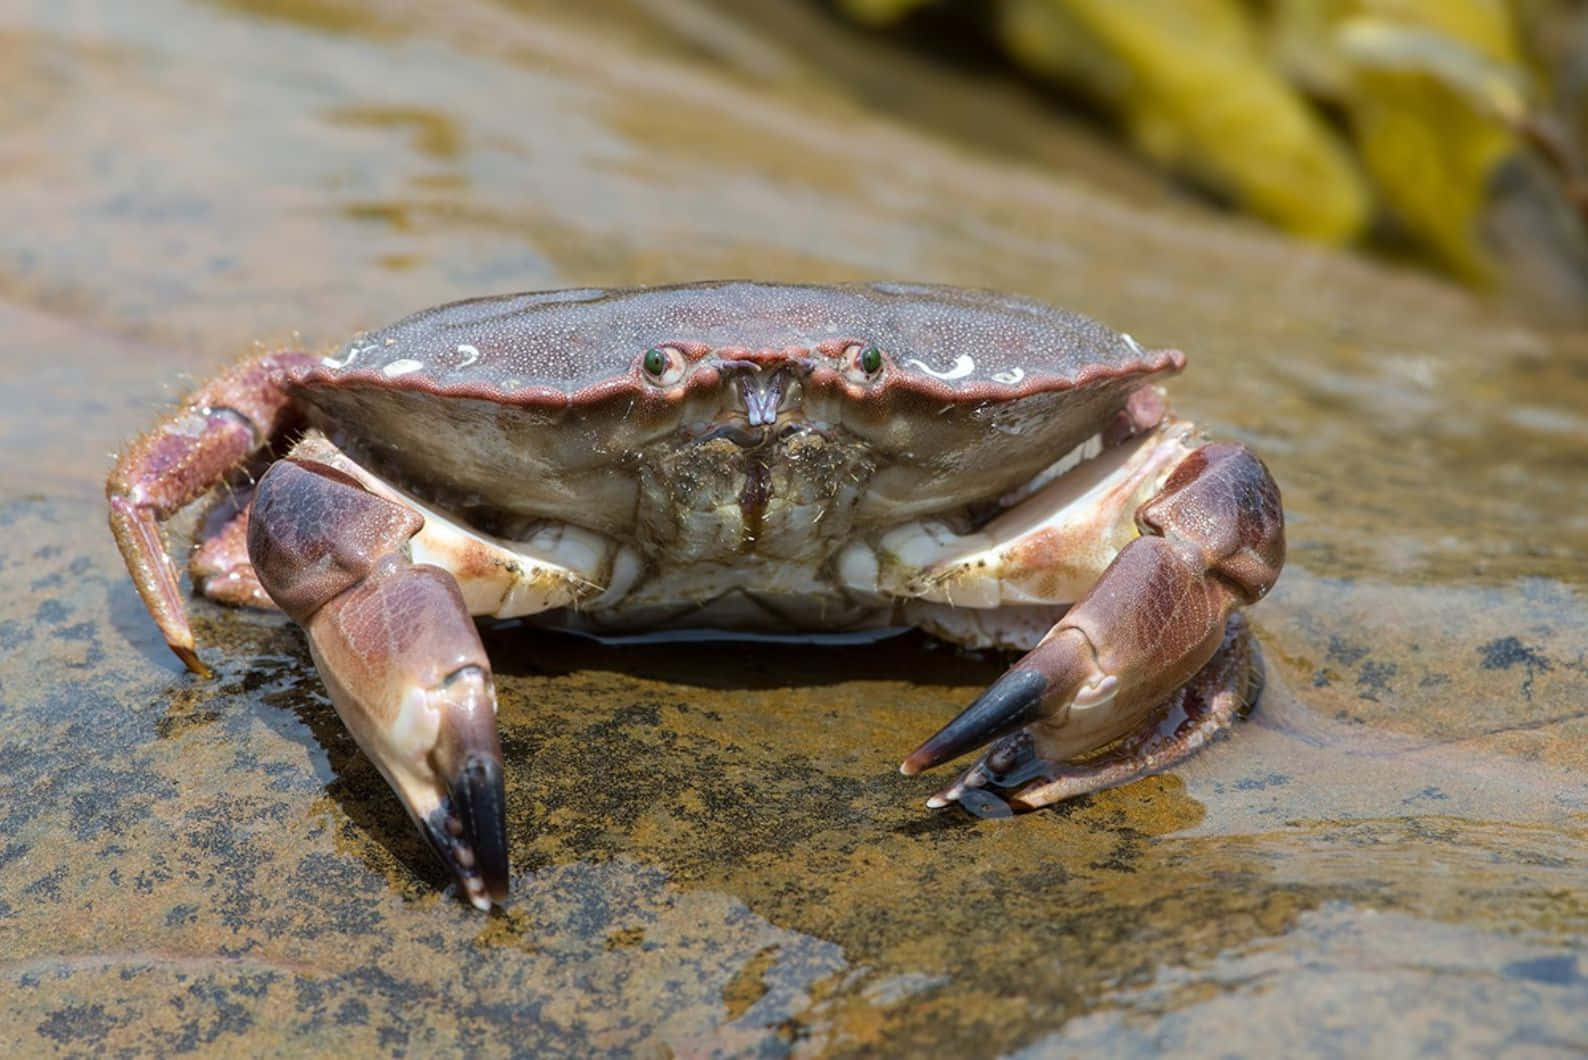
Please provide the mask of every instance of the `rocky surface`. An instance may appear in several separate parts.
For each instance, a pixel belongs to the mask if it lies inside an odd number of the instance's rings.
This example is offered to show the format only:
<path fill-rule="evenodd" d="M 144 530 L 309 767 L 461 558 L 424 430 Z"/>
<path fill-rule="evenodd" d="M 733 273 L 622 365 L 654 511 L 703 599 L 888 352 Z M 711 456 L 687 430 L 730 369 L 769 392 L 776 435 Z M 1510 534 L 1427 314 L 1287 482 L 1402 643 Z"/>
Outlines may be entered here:
<path fill-rule="evenodd" d="M 478 1049 L 488 1053 L 843 1054 L 878 1048 L 975 1054 L 1551 1051 L 1588 1043 L 1588 574 L 1588 340 L 1542 329 L 1431 279 L 1292 243 L 1179 200 L 1074 128 L 1024 156 L 942 123 L 912 130 L 754 16 L 696 3 L 454 4 L 445 20 L 402 4 L 36 4 L 0 16 L 0 323 L 0 816 L 0 1048 L 11 1053 Z M 1174 401 L 1213 431 L 1259 448 L 1286 492 L 1292 557 L 1278 588 L 1251 616 L 1268 657 L 1269 690 L 1254 717 L 1182 770 L 1009 822 L 924 811 L 932 780 L 897 775 L 897 759 L 1000 672 L 1000 660 L 964 656 L 919 637 L 849 646 L 609 646 L 494 630 L 515 871 L 511 908 L 485 918 L 456 900 L 385 785 L 336 722 L 297 633 L 276 616 L 193 605 L 212 682 L 186 676 L 144 615 L 105 530 L 101 483 L 114 451 L 201 376 L 263 342 L 321 347 L 435 301 L 488 291 L 734 276 L 816 281 L 880 276 L 1014 289 L 1068 305 L 1193 356 Z M 976 101 L 1036 136 L 1034 117 L 1000 85 L 937 80 L 920 89 Z M 863 43 L 833 25 L 833 55 L 864 55 Z"/>

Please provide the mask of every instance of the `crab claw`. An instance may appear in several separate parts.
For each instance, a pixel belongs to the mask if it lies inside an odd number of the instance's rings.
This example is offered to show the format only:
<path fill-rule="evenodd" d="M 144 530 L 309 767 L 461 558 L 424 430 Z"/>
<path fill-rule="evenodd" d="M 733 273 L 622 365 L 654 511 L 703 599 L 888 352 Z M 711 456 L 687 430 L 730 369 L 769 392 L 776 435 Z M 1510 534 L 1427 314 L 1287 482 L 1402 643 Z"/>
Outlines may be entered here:
<path fill-rule="evenodd" d="M 365 663 L 329 659 L 325 647 L 333 639 L 318 620 L 310 625 L 315 657 L 341 719 L 388 782 L 439 859 L 451 870 L 468 901 L 484 911 L 507 898 L 508 877 L 503 770 L 494 720 L 495 705 L 490 675 L 477 664 L 465 664 L 434 684 L 412 670 L 394 677 L 407 687 L 385 695 L 367 682 L 359 682 Z"/>
<path fill-rule="evenodd" d="M 956 802 L 977 817 L 1003 817 L 1116 785 L 1168 768 L 1207 744 L 1254 705 L 1262 689 L 1262 670 L 1257 646 L 1240 614 L 1233 614 L 1226 625 L 1221 646 L 1193 678 L 1148 712 L 1152 719 L 1145 725 L 1138 723 L 1103 754 L 1090 756 L 1082 763 L 1065 763 L 1066 755 L 1038 723 L 1004 734 L 951 785 L 929 798 L 926 805 L 937 809 Z"/>
<path fill-rule="evenodd" d="M 507 899 L 508 872 L 503 775 L 489 662 L 454 578 L 439 567 L 411 564 L 403 546 L 423 522 L 414 512 L 376 497 L 333 468 L 307 461 L 282 460 L 261 479 L 249 520 L 249 558 L 266 591 L 307 633 L 313 658 L 344 724 L 387 781 L 432 848 L 453 873 L 468 900 L 482 911 Z"/>
<path fill-rule="evenodd" d="M 1014 808 L 1033 808 L 1117 784 L 1171 765 L 1193 752 L 1232 720 L 1249 701 L 1254 667 L 1245 628 L 1235 609 L 1260 599 L 1272 584 L 1284 559 L 1283 521 L 1277 488 L 1260 462 L 1241 446 L 1214 444 L 1195 450 L 1168 476 L 1162 490 L 1137 511 L 1141 535 L 1122 550 L 1083 599 L 1072 607 L 1046 637 L 970 706 L 905 760 L 900 771 L 911 775 L 993 741 L 993 746 L 952 785 L 928 799 L 934 809 L 958 801 L 974 812 L 999 810 L 980 789 L 992 787 L 1011 791 Z M 1185 720 L 1166 733 L 1156 721 L 1174 705 L 1184 710 Z M 1071 761 L 1111 747 L 1115 748 L 1076 765 Z"/>
<path fill-rule="evenodd" d="M 1060 626 L 961 713 L 919 747 L 900 765 L 903 773 L 912 775 L 993 742 L 992 748 L 951 786 L 927 799 L 927 806 L 937 809 L 959 801 L 977 813 L 976 807 L 965 800 L 968 791 L 989 786 L 1006 789 L 1020 786 L 1066 760 L 1110 743 L 1139 724 L 1141 713 L 1115 701 L 1121 685 L 1118 677 L 1101 669 L 1090 641 L 1079 628 Z M 1002 816 L 996 806 L 987 809 Z"/>
<path fill-rule="evenodd" d="M 1011 668 L 959 715 L 916 749 L 901 765 L 901 772 L 910 776 L 957 757 L 1023 727 L 1040 722 L 1068 736 L 1079 752 L 1095 746 L 1096 708 L 1111 702 L 1118 679 L 1099 671 L 1091 645 L 1080 630 L 1062 627 Z"/>
<path fill-rule="evenodd" d="M 482 909 L 506 899 L 508 870 L 503 773 L 494 719 L 495 708 L 489 675 L 474 666 L 467 666 L 449 675 L 437 697 L 420 709 L 435 711 L 440 721 L 428 760 L 431 774 L 422 788 L 406 792 L 398 790 L 436 853 L 454 871 L 473 904 Z M 433 801 L 435 806 L 421 819 L 416 808 Z"/>
<path fill-rule="evenodd" d="M 306 625 L 314 658 L 341 718 L 363 750 L 377 766 L 439 858 L 451 869 L 468 901 L 483 910 L 506 899 L 508 875 L 503 774 L 495 720 L 495 690 L 474 628 L 451 576 L 437 567 L 390 565 L 379 567 L 366 581 L 322 607 Z"/>

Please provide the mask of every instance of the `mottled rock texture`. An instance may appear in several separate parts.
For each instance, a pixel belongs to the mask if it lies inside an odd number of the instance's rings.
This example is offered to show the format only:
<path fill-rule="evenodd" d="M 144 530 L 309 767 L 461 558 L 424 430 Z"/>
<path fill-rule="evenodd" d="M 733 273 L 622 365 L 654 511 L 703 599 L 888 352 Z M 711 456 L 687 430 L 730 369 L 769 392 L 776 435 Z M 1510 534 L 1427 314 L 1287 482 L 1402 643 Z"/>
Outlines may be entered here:
<path fill-rule="evenodd" d="M 1487 1052 L 1588 1042 L 1588 567 L 1588 342 L 1536 328 L 1428 278 L 1291 243 L 1177 198 L 1076 129 L 1051 131 L 1001 87 L 954 73 L 919 89 L 979 103 L 1073 168 L 1046 176 L 988 146 L 956 144 L 955 111 L 925 135 L 872 113 L 837 70 L 728 5 L 649 4 L 619 32 L 568 5 L 459 3 L 427 15 L 406 5 L 150 3 L 20 6 L 0 16 L 0 116 L 7 133 L 0 226 L 0 1051 L 520 1053 L 1062 1053 Z M 320 349 L 427 304 L 486 291 L 706 278 L 906 278 L 1014 289 L 1068 305 L 1193 358 L 1173 397 L 1211 431 L 1259 449 L 1286 493 L 1292 552 L 1284 578 L 1252 617 L 1269 661 L 1269 692 L 1255 715 L 1185 769 L 1014 821 L 982 822 L 921 808 L 932 782 L 895 773 L 899 757 L 999 672 L 1001 660 L 966 657 L 916 636 L 866 646 L 605 646 L 499 628 L 486 637 L 498 668 L 514 872 L 511 908 L 486 918 L 455 900 L 399 806 L 336 722 L 297 632 L 278 617 L 193 604 L 212 682 L 185 675 L 139 606 L 107 534 L 101 484 L 113 451 L 202 376 L 264 341 Z M 866 54 L 866 40 L 832 24 L 834 54 Z M 877 54 L 901 80 L 920 74 L 909 60 Z"/>

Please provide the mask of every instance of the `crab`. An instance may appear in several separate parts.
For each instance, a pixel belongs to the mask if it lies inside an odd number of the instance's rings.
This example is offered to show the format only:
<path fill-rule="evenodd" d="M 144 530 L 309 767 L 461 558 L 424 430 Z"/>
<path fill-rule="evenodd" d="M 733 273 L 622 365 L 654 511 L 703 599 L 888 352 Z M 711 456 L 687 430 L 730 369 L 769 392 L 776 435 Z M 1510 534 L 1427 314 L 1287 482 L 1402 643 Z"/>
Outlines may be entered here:
<path fill-rule="evenodd" d="M 107 483 L 111 527 L 138 591 L 172 651 L 204 675 L 161 523 L 268 460 L 250 495 L 192 554 L 193 584 L 219 602 L 277 607 L 300 626 L 338 714 L 474 906 L 506 901 L 509 867 L 495 689 L 474 619 L 487 617 L 612 634 L 678 628 L 791 632 L 916 626 L 957 645 L 1025 652 L 985 692 L 902 761 L 908 776 L 986 746 L 985 752 L 927 804 L 1001 816 L 1099 790 L 1174 765 L 1218 735 L 1254 702 L 1261 666 L 1240 610 L 1268 593 L 1284 561 L 1280 492 L 1262 462 L 1242 445 L 1211 442 L 1169 411 L 1159 382 L 1186 364 L 1178 349 L 1151 349 L 1084 317 L 1018 296 L 938 286 L 882 284 L 823 287 L 723 281 L 670 287 L 528 293 L 445 304 L 357 338 L 332 356 L 271 352 L 226 369 L 121 456 Z"/>

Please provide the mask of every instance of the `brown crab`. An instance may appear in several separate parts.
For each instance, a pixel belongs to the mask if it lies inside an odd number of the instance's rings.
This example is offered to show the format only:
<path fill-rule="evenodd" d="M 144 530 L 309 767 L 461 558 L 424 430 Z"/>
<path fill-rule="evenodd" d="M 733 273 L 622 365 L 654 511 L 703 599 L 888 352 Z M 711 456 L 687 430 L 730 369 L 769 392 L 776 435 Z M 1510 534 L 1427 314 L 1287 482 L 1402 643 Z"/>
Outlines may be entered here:
<path fill-rule="evenodd" d="M 505 900 L 509 877 L 491 670 L 471 615 L 613 632 L 676 627 L 802 631 L 912 625 L 959 644 L 1027 651 L 975 702 L 903 761 L 909 775 L 991 742 L 991 748 L 928 806 L 959 802 L 982 814 L 1037 807 L 1160 769 L 1189 754 L 1230 722 L 1254 694 L 1258 666 L 1237 609 L 1262 598 L 1277 577 L 1285 553 L 1279 491 L 1262 463 L 1241 445 L 1205 444 L 1191 425 L 1168 414 L 1157 382 L 1185 365 L 1179 350 L 1151 350 L 1090 320 L 1019 297 L 943 287 L 886 284 L 822 287 L 729 282 L 624 291 L 578 290 L 482 299 L 438 307 L 358 338 L 331 358 L 284 351 L 244 362 L 218 376 L 123 455 L 109 479 L 110 523 L 139 592 L 172 649 L 203 674 L 159 524 L 277 443 L 291 446 L 258 481 L 251 503 L 194 553 L 194 581 L 212 599 L 279 607 L 301 626 L 340 716 L 477 907 Z"/>

